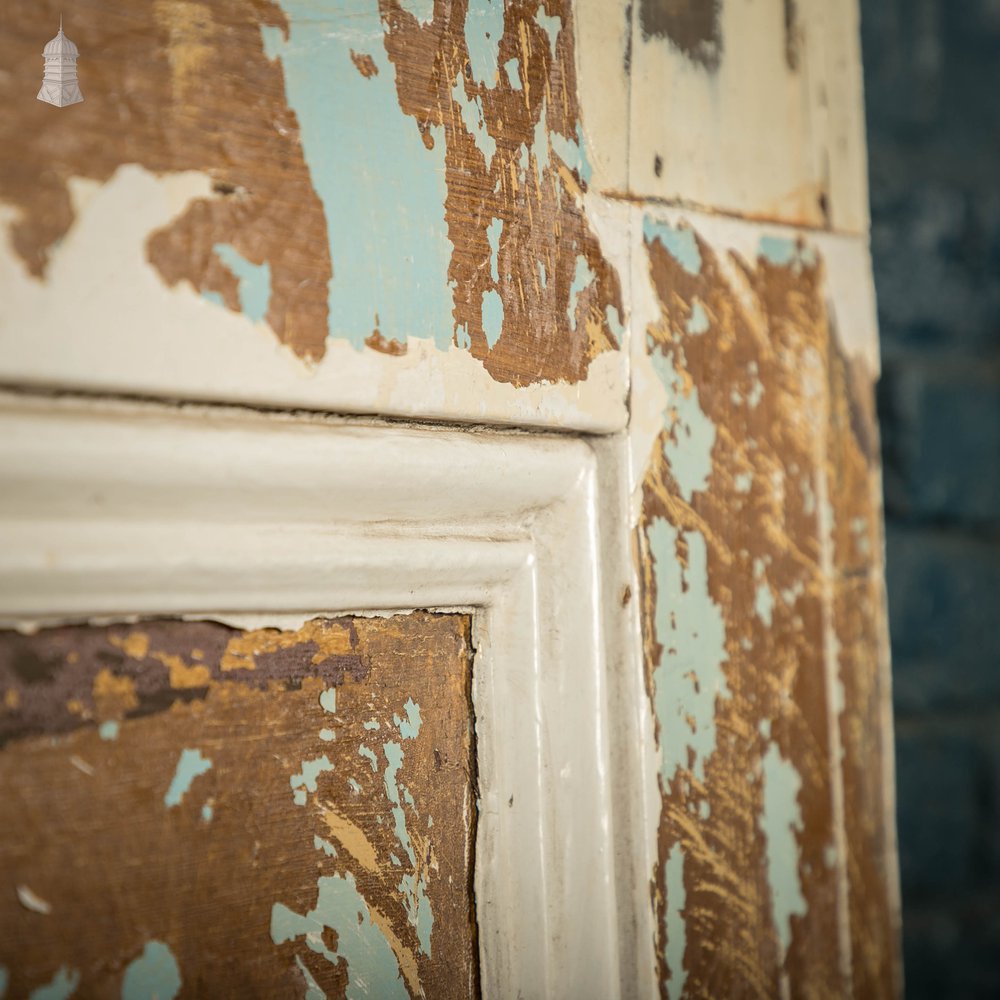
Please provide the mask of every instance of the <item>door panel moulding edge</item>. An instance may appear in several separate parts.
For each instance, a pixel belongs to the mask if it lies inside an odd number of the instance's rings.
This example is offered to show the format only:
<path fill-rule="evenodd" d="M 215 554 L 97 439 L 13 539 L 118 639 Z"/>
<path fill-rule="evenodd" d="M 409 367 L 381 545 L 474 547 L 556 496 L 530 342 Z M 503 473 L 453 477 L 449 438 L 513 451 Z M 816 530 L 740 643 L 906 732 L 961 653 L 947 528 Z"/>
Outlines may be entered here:
<path fill-rule="evenodd" d="M 480 790 L 475 879 L 483 997 L 625 998 L 653 996 L 656 991 L 653 914 L 649 894 L 659 812 L 651 710 L 645 690 L 636 600 L 622 601 L 626 588 L 636 591 L 628 513 L 625 434 L 596 438 L 344 424 L 231 410 L 0 393 L 0 624 L 158 615 L 250 621 L 300 620 L 306 614 L 472 608 L 475 657 L 473 684 Z"/>

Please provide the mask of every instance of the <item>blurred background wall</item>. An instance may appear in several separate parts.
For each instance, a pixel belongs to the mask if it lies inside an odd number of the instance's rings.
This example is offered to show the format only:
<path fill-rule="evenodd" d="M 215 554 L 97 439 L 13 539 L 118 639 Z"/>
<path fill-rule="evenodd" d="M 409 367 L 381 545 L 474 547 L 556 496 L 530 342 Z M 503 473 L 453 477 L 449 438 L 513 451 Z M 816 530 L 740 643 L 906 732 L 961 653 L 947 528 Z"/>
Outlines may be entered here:
<path fill-rule="evenodd" d="M 1000 0 L 862 0 L 872 218 L 872 242 L 883 354 L 879 404 L 883 438 L 889 595 L 897 740 L 898 808 L 907 998 L 1000 997 Z"/>

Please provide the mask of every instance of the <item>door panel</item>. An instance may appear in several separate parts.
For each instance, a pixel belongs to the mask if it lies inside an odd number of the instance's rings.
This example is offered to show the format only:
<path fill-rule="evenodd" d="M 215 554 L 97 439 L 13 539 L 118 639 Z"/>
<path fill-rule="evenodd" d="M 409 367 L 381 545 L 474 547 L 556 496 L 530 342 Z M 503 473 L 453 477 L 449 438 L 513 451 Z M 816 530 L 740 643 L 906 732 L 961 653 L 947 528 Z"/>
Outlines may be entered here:
<path fill-rule="evenodd" d="M 309 996 L 314 983 L 328 997 L 477 996 L 476 935 L 471 886 L 475 802 L 469 616 L 415 613 L 384 618 L 312 619 L 296 631 L 235 629 L 217 622 L 160 620 L 105 627 L 78 626 L 0 634 L 0 772 L 5 822 L 0 833 L 0 961 L 10 978 L 10 996 L 22 996 L 45 983 L 74 983 L 77 995 L 113 996 L 155 986 L 161 996 Z"/>

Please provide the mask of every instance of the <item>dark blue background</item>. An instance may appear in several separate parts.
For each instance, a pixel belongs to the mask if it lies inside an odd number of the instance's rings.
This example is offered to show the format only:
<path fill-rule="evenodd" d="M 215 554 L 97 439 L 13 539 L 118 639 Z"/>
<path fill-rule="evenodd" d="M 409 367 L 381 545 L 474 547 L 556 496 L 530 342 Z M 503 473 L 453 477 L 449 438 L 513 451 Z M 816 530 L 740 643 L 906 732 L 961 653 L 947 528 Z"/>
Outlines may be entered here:
<path fill-rule="evenodd" d="M 890 617 L 892 639 L 906 990 L 907 998 L 1000 998 L 1000 0 L 861 0 L 872 208 L 872 241 L 883 359 L 879 406 L 883 438 Z"/>

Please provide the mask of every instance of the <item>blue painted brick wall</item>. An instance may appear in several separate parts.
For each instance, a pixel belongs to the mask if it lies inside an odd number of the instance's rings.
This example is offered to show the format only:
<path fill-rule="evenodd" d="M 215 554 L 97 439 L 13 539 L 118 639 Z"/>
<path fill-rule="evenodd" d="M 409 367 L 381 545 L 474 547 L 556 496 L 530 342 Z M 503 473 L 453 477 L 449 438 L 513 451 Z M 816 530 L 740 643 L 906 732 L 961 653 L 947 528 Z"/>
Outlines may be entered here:
<path fill-rule="evenodd" d="M 872 246 L 883 351 L 883 378 L 878 391 L 885 474 L 888 580 L 897 727 L 897 784 L 907 998 L 1000 998 L 1000 0 L 861 0 L 872 210 Z"/>

